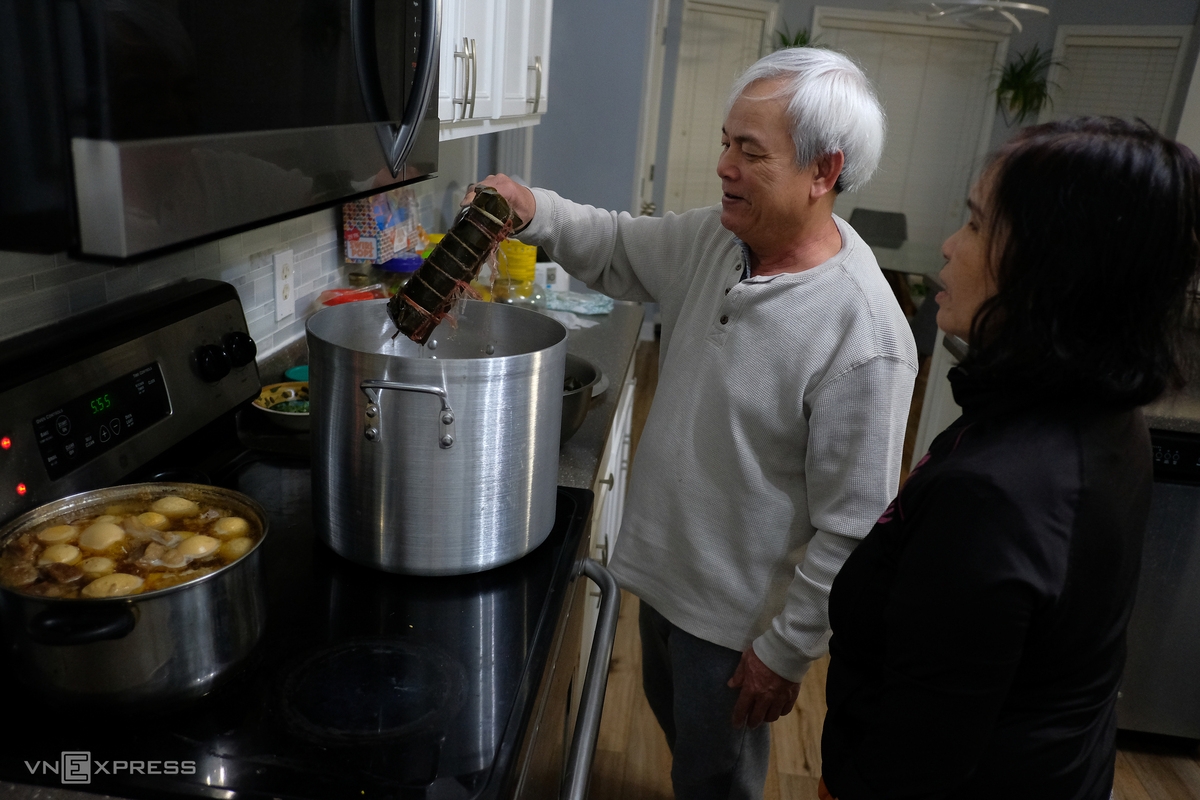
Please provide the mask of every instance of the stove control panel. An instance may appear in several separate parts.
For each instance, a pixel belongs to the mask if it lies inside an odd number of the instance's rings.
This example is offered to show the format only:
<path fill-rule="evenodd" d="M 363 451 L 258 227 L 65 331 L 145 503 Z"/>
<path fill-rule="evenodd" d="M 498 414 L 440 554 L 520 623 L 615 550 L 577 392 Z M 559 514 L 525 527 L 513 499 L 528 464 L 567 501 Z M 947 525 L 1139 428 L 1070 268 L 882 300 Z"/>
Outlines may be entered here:
<path fill-rule="evenodd" d="M 0 357 L 0 524 L 52 499 L 113 484 L 216 419 L 257 395 L 261 387 L 255 359 L 256 351 L 237 292 L 230 284 L 198 279 L 152 291 L 8 341 Z"/>
<path fill-rule="evenodd" d="M 1162 482 L 1190 484 L 1200 484 L 1200 435 L 1168 431 L 1150 430 L 1153 453 L 1154 480 Z"/>
<path fill-rule="evenodd" d="M 143 429 L 170 415 L 171 404 L 158 363 L 150 363 L 75 398 L 38 416 L 33 422 L 34 432 L 48 477 L 57 479 L 106 452 Z"/>

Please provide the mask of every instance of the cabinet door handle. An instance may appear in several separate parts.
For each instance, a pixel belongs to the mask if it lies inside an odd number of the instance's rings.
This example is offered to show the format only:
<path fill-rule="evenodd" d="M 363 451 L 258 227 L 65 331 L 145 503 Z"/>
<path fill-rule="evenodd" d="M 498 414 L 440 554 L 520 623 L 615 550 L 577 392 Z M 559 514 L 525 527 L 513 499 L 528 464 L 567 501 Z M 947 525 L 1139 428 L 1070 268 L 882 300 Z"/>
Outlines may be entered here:
<path fill-rule="evenodd" d="M 470 72 L 471 79 L 470 100 L 470 118 L 474 118 L 475 113 L 478 72 L 477 49 L 476 40 L 471 38 L 470 43 L 469 55 L 471 67 Z"/>
<path fill-rule="evenodd" d="M 453 106 L 462 106 L 462 116 L 458 119 L 465 119 L 467 114 L 468 99 L 470 84 L 471 63 L 470 60 L 470 46 L 469 41 L 465 36 L 463 39 L 463 51 L 454 51 L 455 67 L 460 59 L 464 62 L 464 68 L 463 94 L 461 100 L 457 97 L 453 97 L 452 102 Z M 454 121 L 454 115 L 452 111 L 452 121 Z"/>
<path fill-rule="evenodd" d="M 608 486 L 610 489 L 614 488 L 615 479 L 613 473 L 609 473 L 608 477 L 598 482 L 599 484 Z"/>
<path fill-rule="evenodd" d="M 533 102 L 532 114 L 539 113 L 542 85 L 543 69 L 540 55 L 534 58 L 534 64 L 526 69 L 535 71 L 535 90 L 534 95 L 531 101 L 526 102 Z"/>

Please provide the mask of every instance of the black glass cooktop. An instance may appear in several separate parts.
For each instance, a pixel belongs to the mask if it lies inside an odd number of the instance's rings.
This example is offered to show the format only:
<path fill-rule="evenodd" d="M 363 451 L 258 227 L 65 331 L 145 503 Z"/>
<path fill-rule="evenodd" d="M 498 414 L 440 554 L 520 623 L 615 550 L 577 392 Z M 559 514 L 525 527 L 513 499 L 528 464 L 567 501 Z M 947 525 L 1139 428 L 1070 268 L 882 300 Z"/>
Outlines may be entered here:
<path fill-rule="evenodd" d="M 283 459 L 251 461 L 222 482 L 258 500 L 266 510 L 271 530 L 263 545 L 269 607 L 267 630 L 253 656 L 235 679 L 190 707 L 143 714 L 52 707 L 37 697 L 17 690 L 7 654 L 0 667 L 8 745 L 0 752 L 0 780 L 132 797 L 419 798 L 476 798 L 500 796 L 507 787 L 550 652 L 557 622 L 580 551 L 592 500 L 591 492 L 559 487 L 556 526 L 544 544 L 518 562 L 476 575 L 432 578 L 391 575 L 353 565 L 314 540 L 311 522 L 310 471 L 303 463 Z M 63 781 L 86 774 L 88 784 Z"/>

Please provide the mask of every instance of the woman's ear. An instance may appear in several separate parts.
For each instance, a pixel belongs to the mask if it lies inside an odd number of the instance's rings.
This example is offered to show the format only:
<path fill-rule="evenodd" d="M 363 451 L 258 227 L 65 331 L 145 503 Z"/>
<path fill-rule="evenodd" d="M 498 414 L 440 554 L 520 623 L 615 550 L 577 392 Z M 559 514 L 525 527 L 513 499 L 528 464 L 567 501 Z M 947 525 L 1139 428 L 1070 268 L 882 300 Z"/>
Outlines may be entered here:
<path fill-rule="evenodd" d="M 844 165 L 844 154 L 841 150 L 818 157 L 814 162 L 815 172 L 810 190 L 810 200 L 816 200 L 834 191 Z"/>

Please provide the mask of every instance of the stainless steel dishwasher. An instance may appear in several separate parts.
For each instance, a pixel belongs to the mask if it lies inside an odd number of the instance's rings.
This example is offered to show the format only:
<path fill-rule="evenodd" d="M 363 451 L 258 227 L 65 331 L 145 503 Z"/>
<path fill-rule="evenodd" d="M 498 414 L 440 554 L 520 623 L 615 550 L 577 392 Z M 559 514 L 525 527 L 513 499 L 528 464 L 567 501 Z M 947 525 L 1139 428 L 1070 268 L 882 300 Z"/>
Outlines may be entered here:
<path fill-rule="evenodd" d="M 1118 728 L 1200 739 L 1200 434 L 1150 430 L 1154 453 L 1154 482 L 1151 508 L 1145 536 L 1138 594 L 1127 632 L 1128 655 L 1117 707 Z"/>

